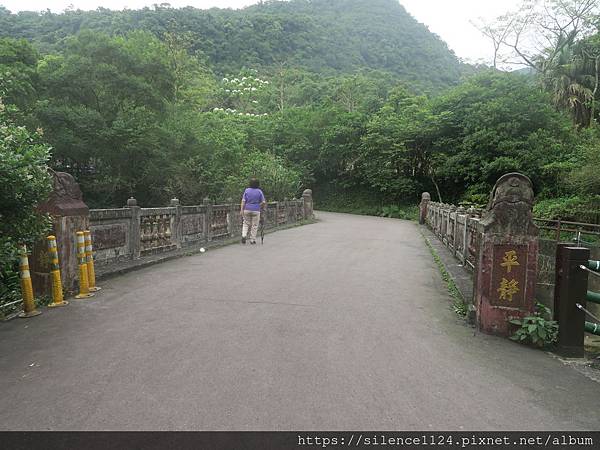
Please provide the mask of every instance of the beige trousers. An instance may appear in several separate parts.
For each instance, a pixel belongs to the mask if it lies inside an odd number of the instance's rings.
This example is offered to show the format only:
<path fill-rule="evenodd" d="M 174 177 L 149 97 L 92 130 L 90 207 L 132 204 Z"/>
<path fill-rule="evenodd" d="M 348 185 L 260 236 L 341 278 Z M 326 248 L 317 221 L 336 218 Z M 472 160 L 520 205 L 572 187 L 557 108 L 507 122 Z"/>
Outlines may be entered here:
<path fill-rule="evenodd" d="M 247 237 L 248 233 L 248 229 L 250 229 L 250 239 L 252 243 L 256 241 L 257 232 L 260 219 L 260 211 L 254 211 L 244 210 L 243 217 L 242 237 Z"/>

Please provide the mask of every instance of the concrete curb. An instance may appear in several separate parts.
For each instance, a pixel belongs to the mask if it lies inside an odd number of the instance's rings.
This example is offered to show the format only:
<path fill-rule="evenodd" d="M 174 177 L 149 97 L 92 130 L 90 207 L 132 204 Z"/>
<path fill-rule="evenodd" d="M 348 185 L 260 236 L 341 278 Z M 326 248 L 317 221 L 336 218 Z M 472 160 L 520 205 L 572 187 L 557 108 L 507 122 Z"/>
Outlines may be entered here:
<path fill-rule="evenodd" d="M 457 288 L 464 302 L 468 309 L 466 321 L 471 325 L 474 325 L 474 318 L 475 310 L 472 303 L 473 293 L 473 274 L 464 268 L 444 244 L 425 226 L 420 226 L 421 235 L 428 242 L 438 255 L 440 260 L 449 276 Z"/>

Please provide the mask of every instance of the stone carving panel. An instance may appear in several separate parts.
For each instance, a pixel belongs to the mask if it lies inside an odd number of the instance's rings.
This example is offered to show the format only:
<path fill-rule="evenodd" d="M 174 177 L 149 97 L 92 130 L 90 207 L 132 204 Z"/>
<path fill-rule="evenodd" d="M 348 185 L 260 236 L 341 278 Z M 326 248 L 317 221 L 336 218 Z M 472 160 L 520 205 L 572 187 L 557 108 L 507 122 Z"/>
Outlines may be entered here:
<path fill-rule="evenodd" d="M 182 216 L 181 221 L 181 227 L 183 235 L 203 234 L 204 226 L 204 215 L 190 214 Z"/>
<path fill-rule="evenodd" d="M 104 225 L 92 228 L 92 237 L 94 250 L 100 250 L 125 246 L 127 242 L 127 226 L 124 224 L 116 224 L 112 225 Z"/>

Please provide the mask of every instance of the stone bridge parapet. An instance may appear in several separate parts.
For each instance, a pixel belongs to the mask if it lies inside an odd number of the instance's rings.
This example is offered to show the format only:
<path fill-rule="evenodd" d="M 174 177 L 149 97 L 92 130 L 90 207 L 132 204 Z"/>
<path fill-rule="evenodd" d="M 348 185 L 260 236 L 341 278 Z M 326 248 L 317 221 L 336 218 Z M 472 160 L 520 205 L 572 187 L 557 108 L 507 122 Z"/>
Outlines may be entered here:
<path fill-rule="evenodd" d="M 166 253 L 179 249 L 207 247 L 241 235 L 241 221 L 238 203 L 212 204 L 208 198 L 200 205 L 182 206 L 177 199 L 173 199 L 169 207 L 147 208 L 138 207 L 134 199 L 130 199 L 126 207 L 118 209 L 90 209 L 90 228 L 94 245 L 96 264 L 100 267 L 157 254 Z M 312 217 L 312 210 L 306 209 L 306 196 L 302 198 L 268 203 L 264 218 L 266 230 L 293 224 Z"/>
<path fill-rule="evenodd" d="M 52 233 L 56 236 L 63 287 L 68 294 L 78 290 L 78 270 L 76 232 L 90 229 L 94 250 L 94 260 L 100 274 L 120 272 L 127 266 L 142 266 L 147 259 L 155 261 L 172 257 L 206 247 L 219 245 L 241 236 L 240 204 L 229 198 L 225 203 L 215 204 L 207 197 L 198 205 L 182 206 L 177 198 L 171 199 L 169 206 L 146 208 L 139 206 L 135 198 L 128 199 L 124 208 L 89 209 L 84 202 L 78 185 L 72 176 L 66 173 L 54 173 L 54 191 L 47 202 L 39 206 L 40 212 L 47 213 L 52 221 Z M 303 191 L 301 198 L 268 203 L 264 216 L 264 229 L 271 230 L 292 225 L 313 217 L 312 190 Z M 34 288 L 38 295 L 49 295 L 52 291 L 46 241 L 42 240 L 34 246 L 31 267 Z"/>

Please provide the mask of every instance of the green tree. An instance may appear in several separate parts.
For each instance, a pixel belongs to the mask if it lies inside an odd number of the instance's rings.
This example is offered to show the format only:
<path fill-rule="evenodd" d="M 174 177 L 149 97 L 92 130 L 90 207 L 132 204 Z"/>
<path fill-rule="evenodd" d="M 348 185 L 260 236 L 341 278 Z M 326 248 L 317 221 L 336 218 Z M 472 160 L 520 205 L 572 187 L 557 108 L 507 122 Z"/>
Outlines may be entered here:
<path fill-rule="evenodd" d="M 47 162 L 50 156 L 50 147 L 43 142 L 39 134 L 29 132 L 25 127 L 15 124 L 12 117 L 18 114 L 15 107 L 4 105 L 0 96 L 0 303 L 6 303 L 17 300 L 20 296 L 16 263 L 17 259 L 17 247 L 19 243 L 31 244 L 45 232 L 48 224 L 45 217 L 36 212 L 36 206 L 45 199 L 51 190 L 51 181 L 48 171 Z"/>
<path fill-rule="evenodd" d="M 36 70 L 36 66 L 38 61 L 38 54 L 31 44 L 24 39 L 19 40 L 7 38 L 2 38 L 0 41 L 0 90 L 3 94 L 5 103 L 11 105 L 16 105 L 23 114 L 29 113 L 37 98 L 37 86 L 39 82 Z"/>
<path fill-rule="evenodd" d="M 38 65 L 44 97 L 38 108 L 37 115 L 45 130 L 48 139 L 55 149 L 53 165 L 74 174 L 81 183 L 86 199 L 93 205 L 120 205 L 129 195 L 136 195 L 143 205 L 165 200 L 164 181 L 161 183 L 161 171 L 165 163 L 165 155 L 162 148 L 168 136 L 160 125 L 167 113 L 169 102 L 174 101 L 175 87 L 173 75 L 170 69 L 167 47 L 149 33 L 135 32 L 125 37 L 114 38 L 84 31 L 76 37 L 69 39 L 62 54 L 45 56 Z"/>
<path fill-rule="evenodd" d="M 239 173 L 227 178 L 225 192 L 228 198 L 233 198 L 236 202 L 243 191 L 248 185 L 248 180 L 253 177 L 258 178 L 261 183 L 261 188 L 269 201 L 280 201 L 286 198 L 290 199 L 299 196 L 302 186 L 300 172 L 290 167 L 282 158 L 266 153 L 257 152 L 251 154 L 243 161 Z"/>

